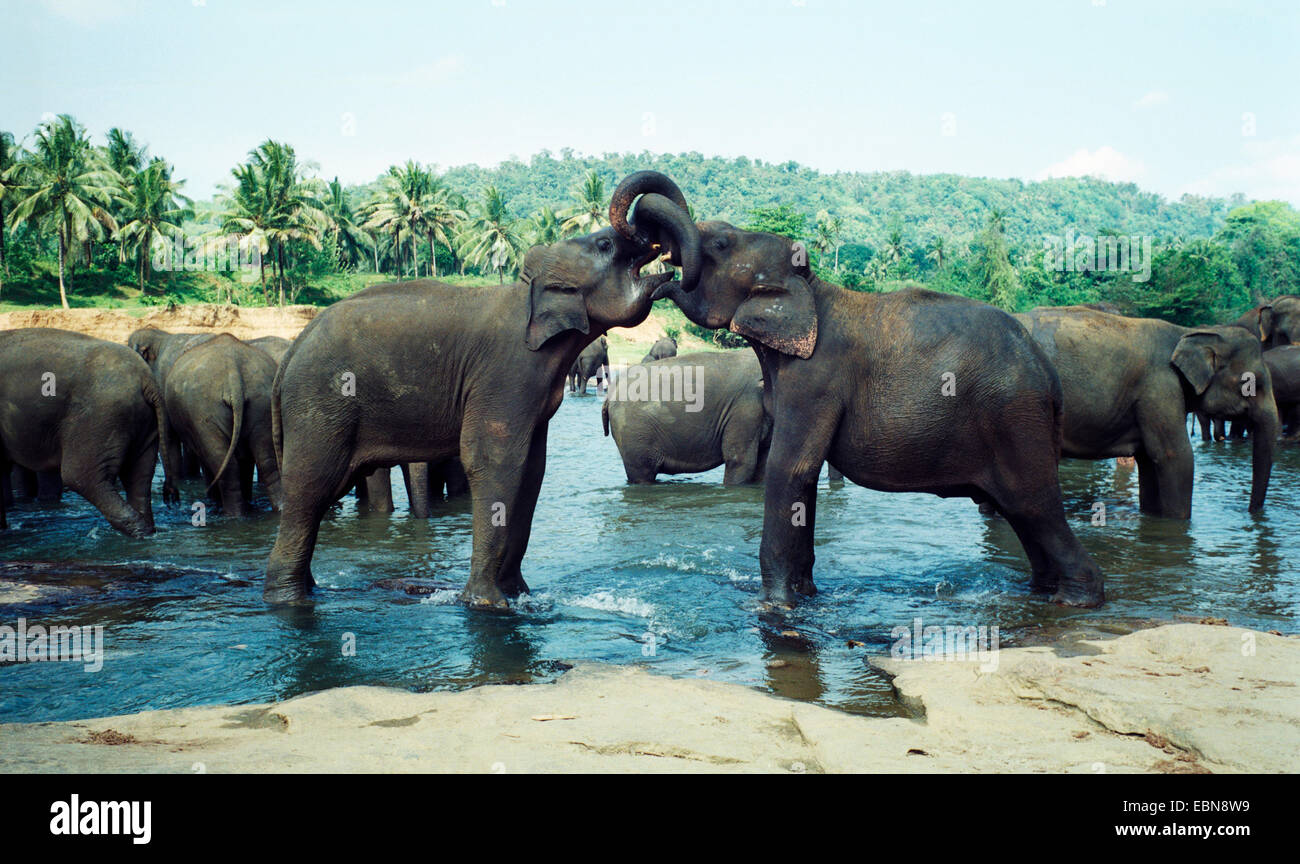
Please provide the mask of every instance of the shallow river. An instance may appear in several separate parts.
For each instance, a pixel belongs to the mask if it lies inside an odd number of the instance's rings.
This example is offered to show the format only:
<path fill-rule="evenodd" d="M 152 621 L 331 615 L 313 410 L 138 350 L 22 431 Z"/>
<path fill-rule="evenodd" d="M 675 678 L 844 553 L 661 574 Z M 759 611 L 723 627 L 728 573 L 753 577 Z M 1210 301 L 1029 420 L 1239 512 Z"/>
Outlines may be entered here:
<path fill-rule="evenodd" d="M 1071 624 L 1111 626 L 1118 619 L 1226 618 L 1231 624 L 1296 633 L 1300 600 L 1300 448 L 1281 448 L 1265 513 L 1248 515 L 1250 444 L 1195 444 L 1197 459 L 1194 514 L 1190 524 L 1138 516 L 1136 474 L 1107 462 L 1065 462 L 1061 471 L 1069 519 L 1107 576 L 1107 605 L 1098 611 L 1060 609 L 1027 592 L 1027 564 L 1007 523 L 982 517 L 970 500 L 879 492 L 821 481 L 815 577 L 821 593 L 776 621 L 760 612 L 757 553 L 762 517 L 762 488 L 722 488 L 720 470 L 643 487 L 627 486 L 613 441 L 600 435 L 600 398 L 567 398 L 550 426 L 548 465 L 523 573 L 534 591 L 508 613 L 472 611 L 457 605 L 453 588 L 415 596 L 388 580 L 420 576 L 463 585 L 470 553 L 468 500 L 442 504 L 427 522 L 408 518 L 398 470 L 394 470 L 395 515 L 359 514 L 349 496 L 326 519 L 314 560 L 318 602 L 309 610 L 270 612 L 260 598 L 260 578 L 279 518 L 269 511 L 240 521 L 210 515 L 206 528 L 191 527 L 189 509 L 161 507 L 161 471 L 154 484 L 158 535 L 143 541 L 119 536 L 82 498 L 68 492 L 59 506 L 20 502 L 0 543 L 0 560 L 130 564 L 108 578 L 53 576 L 53 599 L 0 607 L 0 624 L 103 624 L 104 668 L 88 674 L 79 663 L 19 663 L 0 666 L 0 721 L 72 719 L 209 703 L 260 702 L 341 685 L 391 685 L 423 690 L 553 679 L 575 660 L 646 664 L 663 673 L 726 680 L 865 713 L 897 713 L 887 679 L 869 667 L 864 655 L 889 651 L 892 628 L 914 624 L 997 626 L 1004 647 Z M 1096 501 L 1106 503 L 1106 525 L 1091 524 Z M 201 494 L 198 481 L 182 486 L 187 502 Z"/>

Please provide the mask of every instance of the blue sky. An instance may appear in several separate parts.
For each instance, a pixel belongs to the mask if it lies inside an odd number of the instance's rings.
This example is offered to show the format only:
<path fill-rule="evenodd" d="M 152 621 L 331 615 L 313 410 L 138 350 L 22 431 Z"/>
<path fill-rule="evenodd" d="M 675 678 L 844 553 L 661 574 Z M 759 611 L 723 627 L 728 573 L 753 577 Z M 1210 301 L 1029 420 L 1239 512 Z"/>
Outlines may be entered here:
<path fill-rule="evenodd" d="M 540 150 L 682 152 L 798 161 L 821 170 L 904 170 L 1032 179 L 1055 174 L 1098 174 L 1172 196 L 1188 192 L 1284 199 L 1300 205 L 1300 3 L 1043 0 L 1036 2 L 833 2 L 826 0 L 625 3 L 524 0 L 281 3 L 228 0 L 2 0 L 4 50 L 0 55 L 0 127 L 25 135 L 47 114 L 68 112 L 84 123 L 99 142 L 109 126 L 123 125 L 175 164 L 192 197 L 207 197 L 249 149 L 268 137 L 287 141 L 326 175 L 362 183 L 407 157 L 442 166 L 528 156 Z"/>

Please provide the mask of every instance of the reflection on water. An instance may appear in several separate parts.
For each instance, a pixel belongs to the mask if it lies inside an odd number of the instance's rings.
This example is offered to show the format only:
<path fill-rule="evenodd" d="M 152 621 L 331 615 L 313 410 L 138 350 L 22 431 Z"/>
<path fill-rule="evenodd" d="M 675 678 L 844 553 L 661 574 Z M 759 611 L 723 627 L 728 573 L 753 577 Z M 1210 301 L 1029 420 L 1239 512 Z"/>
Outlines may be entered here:
<path fill-rule="evenodd" d="M 664 673 L 726 680 L 857 711 L 897 714 L 887 679 L 864 662 L 866 654 L 888 652 L 891 628 L 922 618 L 926 625 L 999 626 L 1004 646 L 1068 626 L 1114 626 L 1114 620 L 1213 616 L 1254 628 L 1297 631 L 1299 549 L 1286 539 L 1300 535 L 1300 448 L 1281 448 L 1265 513 L 1248 515 L 1250 444 L 1195 442 L 1198 484 L 1190 523 L 1139 516 L 1135 472 L 1107 462 L 1066 462 L 1061 472 L 1069 520 L 1107 575 L 1107 606 L 1099 611 L 1059 609 L 1028 593 L 1026 564 L 1014 534 L 1004 520 L 983 518 L 968 500 L 873 492 L 850 485 L 822 486 L 819 499 L 816 580 L 821 593 L 792 611 L 773 614 L 759 606 L 757 553 L 762 519 L 761 488 L 722 488 L 720 470 L 649 486 L 627 486 L 613 441 L 601 435 L 599 398 L 568 398 L 552 422 L 547 471 L 524 572 L 534 591 L 507 614 L 464 609 L 454 600 L 466 576 L 471 544 L 467 502 L 443 503 L 429 521 L 409 519 L 395 473 L 396 515 L 359 513 L 347 498 L 326 517 L 314 563 L 319 602 L 307 609 L 267 610 L 258 585 L 279 517 L 267 512 L 240 521 L 213 517 L 203 529 L 190 526 L 188 508 L 158 509 L 159 534 L 143 542 L 119 536 L 81 499 L 69 493 L 61 506 L 20 503 L 0 544 L 1 559 L 111 563 L 114 569 L 65 567 L 40 579 L 52 589 L 40 601 L 0 606 L 0 621 L 105 625 L 103 671 L 87 675 L 78 664 L 10 664 L 0 668 L 0 720 L 69 719 L 195 704 L 264 701 L 347 684 L 385 684 L 420 690 L 551 680 L 575 660 L 646 664 Z M 391 579 L 440 580 L 412 595 Z M 1105 505 L 1105 526 L 1092 524 L 1097 502 Z M 202 492 L 196 482 L 184 488 L 190 500 Z"/>

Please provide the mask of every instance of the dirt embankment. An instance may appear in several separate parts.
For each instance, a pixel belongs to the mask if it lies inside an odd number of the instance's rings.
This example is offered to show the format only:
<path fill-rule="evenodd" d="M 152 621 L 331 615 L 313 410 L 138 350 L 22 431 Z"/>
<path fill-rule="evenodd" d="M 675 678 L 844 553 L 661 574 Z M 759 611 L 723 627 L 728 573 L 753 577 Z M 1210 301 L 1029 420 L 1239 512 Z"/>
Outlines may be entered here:
<path fill-rule="evenodd" d="M 1297 772 L 1300 765 L 1300 639 L 1219 626 L 1178 623 L 1124 636 L 1000 650 L 995 665 L 983 660 L 932 662 L 878 658 L 872 662 L 892 674 L 900 698 L 917 712 L 917 719 L 859 717 L 725 683 L 660 676 L 638 667 L 579 666 L 554 684 L 481 687 L 461 692 L 418 693 L 375 687 L 342 687 L 270 704 L 173 709 L 71 723 L 0 724 L 0 771 L 15 775 L 34 772 L 424 772 L 929 772 L 1178 773 Z"/>
<path fill-rule="evenodd" d="M 150 311 L 138 318 L 124 311 L 101 309 L 44 309 L 22 310 L 0 314 L 0 330 L 30 327 L 49 327 L 83 333 L 113 342 L 124 343 L 131 332 L 138 328 L 151 326 L 172 332 L 227 331 L 241 340 L 273 335 L 293 340 L 319 311 L 318 307 L 303 305 L 283 307 L 239 307 L 230 305 L 194 304 Z"/>
<path fill-rule="evenodd" d="M 137 317 L 121 310 L 95 309 L 43 309 L 21 310 L 0 314 L 0 330 L 34 327 L 49 327 L 83 333 L 113 342 L 124 343 L 134 329 L 151 326 L 171 332 L 228 332 L 243 340 L 273 335 L 292 340 L 319 313 L 320 307 L 301 305 L 283 307 L 244 307 L 210 304 L 191 304 L 171 308 L 154 310 Z M 616 328 L 610 332 L 612 361 L 637 362 L 655 341 L 665 335 L 666 319 L 653 313 L 645 322 L 633 328 Z M 681 352 L 711 349 L 703 341 L 683 333 L 679 345 Z"/>

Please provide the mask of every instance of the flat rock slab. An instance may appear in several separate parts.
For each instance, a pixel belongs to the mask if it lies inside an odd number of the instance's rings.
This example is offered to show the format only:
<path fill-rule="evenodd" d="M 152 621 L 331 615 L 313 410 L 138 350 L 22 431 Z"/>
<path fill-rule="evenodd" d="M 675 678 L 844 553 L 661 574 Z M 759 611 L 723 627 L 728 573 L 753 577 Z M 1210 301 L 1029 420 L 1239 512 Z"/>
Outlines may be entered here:
<path fill-rule="evenodd" d="M 860 717 L 726 683 L 658 676 L 643 668 L 580 664 L 555 683 L 419 694 L 378 687 L 345 687 L 271 704 L 180 709 L 74 722 L 0 725 L 0 772 L 375 772 L 910 772 L 1210 772 L 1300 770 L 1300 640 L 1231 628 L 1180 623 L 1093 643 L 1097 652 L 1060 655 L 1050 646 L 1003 649 L 994 671 L 973 662 L 873 661 L 893 674 L 900 697 L 924 715 L 918 719 Z"/>

